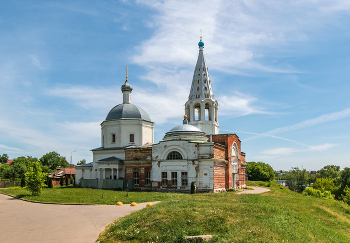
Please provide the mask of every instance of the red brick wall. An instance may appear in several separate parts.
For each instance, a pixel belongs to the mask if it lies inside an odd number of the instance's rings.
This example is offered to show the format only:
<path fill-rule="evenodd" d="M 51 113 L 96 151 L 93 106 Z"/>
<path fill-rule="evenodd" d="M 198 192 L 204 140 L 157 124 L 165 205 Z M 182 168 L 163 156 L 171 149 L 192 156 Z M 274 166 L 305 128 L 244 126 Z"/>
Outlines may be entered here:
<path fill-rule="evenodd" d="M 126 161 L 133 160 L 151 160 L 152 158 L 152 148 L 129 148 L 125 149 L 125 159 Z"/>
<path fill-rule="evenodd" d="M 214 144 L 213 153 L 214 158 L 225 160 L 226 158 L 226 148 L 217 144 Z"/>
<path fill-rule="evenodd" d="M 213 170 L 214 168 L 214 189 L 225 188 L 225 166 L 222 165 L 225 163 L 215 164 Z"/>

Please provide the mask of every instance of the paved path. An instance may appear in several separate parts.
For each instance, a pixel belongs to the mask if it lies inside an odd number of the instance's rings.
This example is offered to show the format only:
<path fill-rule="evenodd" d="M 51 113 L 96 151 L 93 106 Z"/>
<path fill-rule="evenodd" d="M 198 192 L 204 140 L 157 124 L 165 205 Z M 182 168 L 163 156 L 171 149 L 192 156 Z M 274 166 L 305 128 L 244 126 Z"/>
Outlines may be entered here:
<path fill-rule="evenodd" d="M 241 192 L 236 193 L 238 194 L 258 194 L 270 191 L 270 189 L 258 187 L 253 187 L 254 190 L 245 190 Z"/>
<path fill-rule="evenodd" d="M 95 242 L 99 234 L 104 230 L 105 226 L 114 220 L 130 213 L 141 209 L 145 207 L 147 203 L 141 203 L 134 207 L 130 206 L 129 204 L 121 206 L 109 205 L 66 205 L 44 204 L 26 202 L 1 194 L 0 195 L 0 242 L 12 243 L 23 242 L 41 242 L 58 243 L 63 242 L 86 243 Z"/>

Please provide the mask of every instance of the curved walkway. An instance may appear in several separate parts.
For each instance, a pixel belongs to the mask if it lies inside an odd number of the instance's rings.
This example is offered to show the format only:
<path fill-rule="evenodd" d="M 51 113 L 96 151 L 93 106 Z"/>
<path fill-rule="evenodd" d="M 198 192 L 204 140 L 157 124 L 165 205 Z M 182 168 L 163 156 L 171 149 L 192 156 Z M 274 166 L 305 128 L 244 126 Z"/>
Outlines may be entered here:
<path fill-rule="evenodd" d="M 245 190 L 241 192 L 236 193 L 238 194 L 257 194 L 264 193 L 270 191 L 270 189 L 259 187 L 255 187 L 251 188 L 255 190 Z"/>
<path fill-rule="evenodd" d="M 108 205 L 67 205 L 45 204 L 25 202 L 2 194 L 0 194 L 0 242 L 14 243 L 19 242 L 52 242 L 56 243 L 65 242 L 84 243 L 95 242 L 99 234 L 104 230 L 105 226 L 118 218 L 144 208 L 147 203 L 141 203 L 133 207 L 128 204 L 122 206 Z"/>

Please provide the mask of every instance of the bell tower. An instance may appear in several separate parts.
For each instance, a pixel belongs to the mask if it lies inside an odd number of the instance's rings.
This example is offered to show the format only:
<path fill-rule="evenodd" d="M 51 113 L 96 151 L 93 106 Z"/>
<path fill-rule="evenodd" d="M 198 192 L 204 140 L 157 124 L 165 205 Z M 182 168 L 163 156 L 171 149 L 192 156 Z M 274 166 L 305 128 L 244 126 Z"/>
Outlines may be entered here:
<path fill-rule="evenodd" d="M 215 134 L 219 134 L 219 127 L 217 111 L 218 109 L 218 102 L 214 99 L 214 95 L 212 90 L 211 83 L 206 63 L 203 52 L 204 47 L 204 43 L 201 36 L 199 44 L 199 53 L 197 62 L 194 73 L 189 96 L 188 100 L 185 104 L 185 113 L 188 118 L 189 124 L 197 127 L 208 135 Z"/>

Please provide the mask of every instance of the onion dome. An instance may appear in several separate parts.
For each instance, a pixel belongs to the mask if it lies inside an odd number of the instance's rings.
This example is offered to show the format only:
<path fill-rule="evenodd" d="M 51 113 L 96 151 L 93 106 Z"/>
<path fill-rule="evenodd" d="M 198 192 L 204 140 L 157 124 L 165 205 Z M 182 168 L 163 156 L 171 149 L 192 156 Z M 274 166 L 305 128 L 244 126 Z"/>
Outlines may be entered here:
<path fill-rule="evenodd" d="M 204 41 L 203 43 L 202 38 L 198 44 L 199 47 L 204 47 Z"/>
<path fill-rule="evenodd" d="M 131 104 L 120 104 L 111 109 L 106 118 L 106 120 L 125 119 L 140 119 L 145 120 L 151 122 L 151 120 L 148 114 L 141 108 L 135 105 Z"/>
<path fill-rule="evenodd" d="M 133 89 L 131 85 L 129 84 L 127 80 L 126 80 L 124 84 L 121 86 L 121 90 L 122 92 L 125 91 L 132 91 Z"/>

